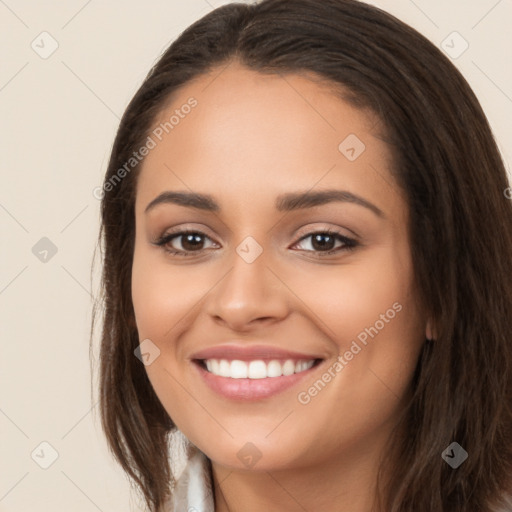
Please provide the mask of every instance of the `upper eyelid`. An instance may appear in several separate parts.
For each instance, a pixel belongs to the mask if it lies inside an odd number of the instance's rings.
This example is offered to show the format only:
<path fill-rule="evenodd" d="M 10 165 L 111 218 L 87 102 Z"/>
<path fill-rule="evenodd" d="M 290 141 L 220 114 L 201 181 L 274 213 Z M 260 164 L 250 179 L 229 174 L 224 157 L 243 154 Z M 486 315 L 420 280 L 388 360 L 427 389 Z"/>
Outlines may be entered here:
<path fill-rule="evenodd" d="M 316 223 L 321 225 L 318 227 L 301 227 L 298 231 L 304 234 L 295 235 L 301 238 L 312 233 L 330 231 L 350 239 L 352 237 L 357 240 L 360 238 L 360 235 L 353 230 L 347 227 L 337 227 L 322 225 L 321 221 Z M 164 230 L 160 232 L 164 233 L 160 236 L 162 237 L 173 234 L 179 234 L 185 232 L 193 232 L 202 234 L 211 238 L 213 237 L 208 234 L 209 228 L 201 226 L 197 228 L 189 224 L 185 223 L 178 227 L 172 228 L 168 231 Z M 351 233 L 346 235 L 337 232 L 340 230 L 345 230 Z"/>

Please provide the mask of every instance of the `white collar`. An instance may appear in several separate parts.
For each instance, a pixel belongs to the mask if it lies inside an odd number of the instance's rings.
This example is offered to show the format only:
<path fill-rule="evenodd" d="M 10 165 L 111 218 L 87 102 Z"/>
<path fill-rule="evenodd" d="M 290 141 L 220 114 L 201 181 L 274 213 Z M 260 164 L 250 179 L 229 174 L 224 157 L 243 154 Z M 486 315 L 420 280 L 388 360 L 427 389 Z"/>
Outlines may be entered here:
<path fill-rule="evenodd" d="M 169 459 L 171 470 L 176 482 L 172 490 L 172 496 L 165 506 L 163 512 L 215 512 L 212 488 L 211 467 L 210 460 L 177 429 L 169 435 Z"/>

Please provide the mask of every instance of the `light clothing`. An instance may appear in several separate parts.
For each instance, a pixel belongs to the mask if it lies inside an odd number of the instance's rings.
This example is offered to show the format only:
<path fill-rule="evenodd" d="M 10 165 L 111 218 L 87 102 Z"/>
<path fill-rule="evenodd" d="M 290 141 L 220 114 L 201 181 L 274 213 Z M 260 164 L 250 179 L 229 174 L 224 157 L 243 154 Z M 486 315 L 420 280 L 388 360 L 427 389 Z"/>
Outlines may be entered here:
<path fill-rule="evenodd" d="M 176 481 L 172 498 L 166 504 L 163 512 L 215 512 L 214 505 L 214 498 L 212 490 L 211 465 L 208 458 L 177 429 L 169 438 L 169 458 L 171 469 Z"/>

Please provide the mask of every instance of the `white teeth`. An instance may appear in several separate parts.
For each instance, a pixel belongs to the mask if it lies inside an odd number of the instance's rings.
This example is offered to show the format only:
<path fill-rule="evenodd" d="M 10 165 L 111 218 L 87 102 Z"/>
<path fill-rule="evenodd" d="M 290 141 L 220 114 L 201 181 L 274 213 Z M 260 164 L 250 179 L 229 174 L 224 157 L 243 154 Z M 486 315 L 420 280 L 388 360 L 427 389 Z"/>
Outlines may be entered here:
<path fill-rule="evenodd" d="M 237 379 L 243 378 L 247 378 L 248 376 L 248 367 L 246 363 L 242 361 L 234 360 L 231 362 L 230 369 L 230 377 Z"/>
<path fill-rule="evenodd" d="M 215 375 L 237 379 L 247 378 L 252 379 L 261 379 L 271 377 L 287 376 L 307 370 L 313 366 L 315 360 L 303 361 L 299 361 L 287 360 L 283 362 L 276 360 L 272 360 L 266 363 L 262 360 L 256 360 L 248 362 L 237 360 L 230 361 L 226 360 L 209 359 L 205 361 L 207 370 Z"/>
<path fill-rule="evenodd" d="M 257 360 L 249 362 L 248 373 L 248 377 L 252 379 L 259 379 L 267 377 L 267 368 L 264 361 Z"/>
<path fill-rule="evenodd" d="M 276 360 L 272 360 L 266 365 L 267 367 L 267 377 L 278 377 L 282 375 L 282 366 L 280 362 Z"/>
<path fill-rule="evenodd" d="M 229 377 L 231 375 L 230 364 L 227 360 L 221 360 L 219 364 L 219 370 L 218 375 L 225 377 Z"/>
<path fill-rule="evenodd" d="M 288 360 L 284 363 L 283 368 L 283 375 L 288 376 L 288 375 L 292 375 L 295 371 L 295 364 L 293 361 L 289 360 Z"/>

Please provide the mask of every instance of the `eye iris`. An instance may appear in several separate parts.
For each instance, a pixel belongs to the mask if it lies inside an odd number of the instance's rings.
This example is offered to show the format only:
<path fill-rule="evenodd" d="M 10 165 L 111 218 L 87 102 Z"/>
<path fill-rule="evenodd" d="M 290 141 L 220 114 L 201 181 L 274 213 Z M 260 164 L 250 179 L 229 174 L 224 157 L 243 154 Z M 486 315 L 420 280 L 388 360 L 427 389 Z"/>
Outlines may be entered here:
<path fill-rule="evenodd" d="M 197 244 L 202 245 L 203 241 L 201 235 L 197 234 L 185 234 L 187 235 L 182 235 L 182 245 L 185 250 L 193 250 L 198 248 Z"/>
<path fill-rule="evenodd" d="M 335 242 L 334 237 L 328 234 L 317 234 L 313 236 L 313 241 L 312 245 L 315 249 L 320 250 L 327 250 L 332 249 L 331 245 Z M 325 239 L 322 243 L 322 239 L 324 239 L 327 238 L 331 240 L 327 243 L 328 247 L 326 247 L 325 243 Z"/>

